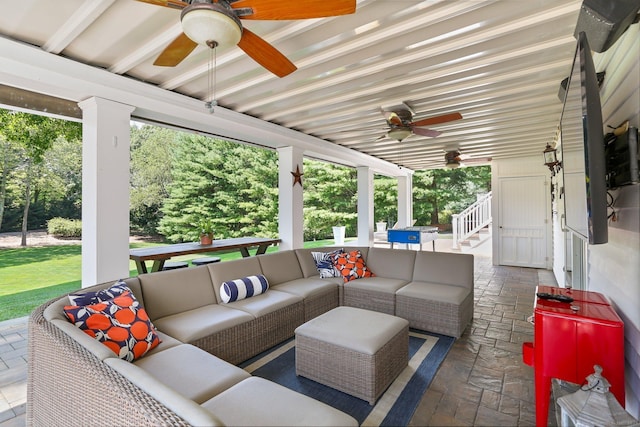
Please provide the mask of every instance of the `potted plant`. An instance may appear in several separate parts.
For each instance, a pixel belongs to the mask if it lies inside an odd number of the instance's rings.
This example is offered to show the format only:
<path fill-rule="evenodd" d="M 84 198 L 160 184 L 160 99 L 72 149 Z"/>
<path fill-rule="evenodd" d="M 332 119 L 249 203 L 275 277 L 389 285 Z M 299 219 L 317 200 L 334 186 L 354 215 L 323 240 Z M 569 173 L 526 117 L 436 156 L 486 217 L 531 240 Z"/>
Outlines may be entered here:
<path fill-rule="evenodd" d="M 202 220 L 199 227 L 200 231 L 200 245 L 211 245 L 213 240 L 213 223 L 209 220 Z"/>

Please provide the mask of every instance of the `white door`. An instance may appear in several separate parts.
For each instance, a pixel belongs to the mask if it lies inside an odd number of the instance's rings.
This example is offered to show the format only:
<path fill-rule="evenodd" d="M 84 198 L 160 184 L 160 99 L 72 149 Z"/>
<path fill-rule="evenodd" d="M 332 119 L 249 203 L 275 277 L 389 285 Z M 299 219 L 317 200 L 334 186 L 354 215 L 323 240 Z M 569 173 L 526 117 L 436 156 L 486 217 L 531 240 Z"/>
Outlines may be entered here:
<path fill-rule="evenodd" d="M 547 188 L 544 176 L 533 176 L 529 177 L 502 178 L 498 180 L 500 194 L 499 201 L 499 241 L 500 265 L 507 265 L 540 268 L 547 268 L 547 229 L 548 225 Z"/>

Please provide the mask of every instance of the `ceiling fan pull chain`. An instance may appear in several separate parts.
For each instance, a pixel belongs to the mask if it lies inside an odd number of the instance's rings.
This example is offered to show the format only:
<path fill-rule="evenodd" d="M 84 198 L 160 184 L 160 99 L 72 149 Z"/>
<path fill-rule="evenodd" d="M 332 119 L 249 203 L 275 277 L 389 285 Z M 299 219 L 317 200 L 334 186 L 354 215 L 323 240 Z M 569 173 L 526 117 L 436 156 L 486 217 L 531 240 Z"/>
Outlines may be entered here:
<path fill-rule="evenodd" d="M 207 72 L 208 80 L 208 89 L 207 91 L 210 96 L 210 100 L 204 104 L 211 114 L 214 112 L 214 107 L 218 105 L 216 98 L 216 85 L 217 81 L 216 77 L 217 65 L 217 43 L 213 42 L 213 43 L 207 45 L 210 47 L 210 59 L 208 65 L 208 74 Z"/>

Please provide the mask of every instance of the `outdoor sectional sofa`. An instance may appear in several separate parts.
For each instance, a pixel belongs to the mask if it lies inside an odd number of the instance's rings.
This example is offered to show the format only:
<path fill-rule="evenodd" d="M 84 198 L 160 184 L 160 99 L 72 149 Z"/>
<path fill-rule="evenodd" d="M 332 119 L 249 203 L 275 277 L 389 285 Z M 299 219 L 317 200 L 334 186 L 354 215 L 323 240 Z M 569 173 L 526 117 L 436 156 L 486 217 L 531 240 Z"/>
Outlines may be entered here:
<path fill-rule="evenodd" d="M 29 363 L 27 413 L 27 425 L 357 425 L 355 419 L 322 403 L 263 379 L 251 376 L 236 365 L 294 336 L 294 330 L 305 322 L 340 305 L 352 306 L 396 315 L 407 319 L 413 328 L 459 337 L 473 317 L 473 256 L 466 254 L 428 252 L 382 248 L 346 247 L 346 251 L 359 250 L 367 266 L 376 276 L 344 282 L 341 277 L 320 278 L 312 252 L 332 252 L 336 247 L 290 250 L 197 267 L 146 274 L 124 280 L 157 329 L 161 343 L 142 357 L 132 362 L 121 359 L 109 348 L 83 332 L 65 317 L 63 308 L 71 303 L 66 295 L 51 301 L 34 310 L 29 320 Z M 264 275 L 270 284 L 267 292 L 224 304 L 220 288 L 223 282 L 253 275 Z M 113 282 L 82 290 L 86 292 L 109 288 Z"/>

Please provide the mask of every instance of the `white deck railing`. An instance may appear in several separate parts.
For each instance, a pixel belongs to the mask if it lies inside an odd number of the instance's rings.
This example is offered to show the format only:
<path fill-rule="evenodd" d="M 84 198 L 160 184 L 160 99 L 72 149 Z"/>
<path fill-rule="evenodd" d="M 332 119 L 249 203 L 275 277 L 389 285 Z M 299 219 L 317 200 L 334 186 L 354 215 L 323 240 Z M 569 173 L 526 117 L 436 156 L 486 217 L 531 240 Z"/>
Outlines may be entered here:
<path fill-rule="evenodd" d="M 478 198 L 474 203 L 458 214 L 453 214 L 452 219 L 453 237 L 452 248 L 459 249 L 460 243 L 465 240 L 478 231 L 492 222 L 491 206 L 492 192 L 488 193 Z"/>

